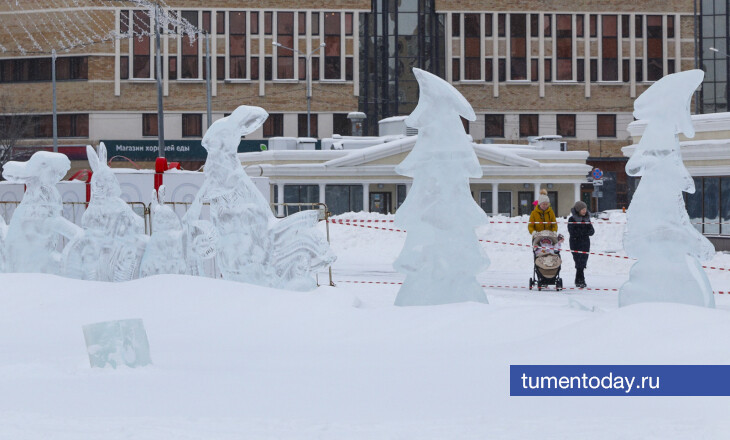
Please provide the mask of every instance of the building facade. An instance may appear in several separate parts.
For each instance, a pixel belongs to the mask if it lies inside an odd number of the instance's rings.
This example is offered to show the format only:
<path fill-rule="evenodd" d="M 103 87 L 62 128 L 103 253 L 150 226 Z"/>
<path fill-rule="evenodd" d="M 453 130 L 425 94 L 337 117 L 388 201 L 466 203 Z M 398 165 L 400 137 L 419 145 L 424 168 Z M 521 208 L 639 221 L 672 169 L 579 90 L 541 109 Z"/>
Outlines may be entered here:
<path fill-rule="evenodd" d="M 493 0 L 366 0 L 302 1 L 262 0 L 244 3 L 232 0 L 168 0 L 167 7 L 210 36 L 212 121 L 243 104 L 262 106 L 271 114 L 265 125 L 242 140 L 240 151 L 258 151 L 268 138 L 278 136 L 306 136 L 308 124 L 313 138 L 351 134 L 347 113 L 358 110 L 367 114 L 366 134 L 377 134 L 377 120 L 410 113 L 419 97 L 412 67 L 427 69 L 450 81 L 470 102 L 479 118 L 464 125 L 476 142 L 526 143 L 529 137 L 561 134 L 571 150 L 588 151 L 588 163 L 603 169 L 606 180 L 601 207 L 614 208 L 628 205 L 631 185 L 623 171 L 625 160 L 620 148 L 631 143 L 627 127 L 632 120 L 633 100 L 659 77 L 695 66 L 694 2 L 688 0 L 604 1 L 508 2 Z M 82 145 L 104 141 L 112 154 L 143 162 L 156 157 L 157 125 L 154 39 L 144 33 L 153 28 L 153 17 L 139 9 L 106 7 L 90 13 L 81 11 L 67 27 L 113 30 L 128 37 L 85 45 L 60 54 L 58 60 L 58 133 L 61 145 Z M 46 31 L 37 26 L 40 11 L 17 14 L 11 1 L 0 6 L 7 31 L 0 36 L 0 95 L 9 97 L 0 112 L 6 116 L 32 114 L 33 128 L 24 141 L 32 145 L 50 145 L 51 102 L 50 61 L 48 54 L 19 53 L 15 46 L 33 47 L 30 38 L 72 39 L 49 19 Z M 168 26 L 161 36 L 162 72 L 165 115 L 164 126 L 169 159 L 196 165 L 206 156 L 199 142 L 206 129 L 206 44 Z M 306 78 L 312 71 L 311 118 L 306 117 Z"/>

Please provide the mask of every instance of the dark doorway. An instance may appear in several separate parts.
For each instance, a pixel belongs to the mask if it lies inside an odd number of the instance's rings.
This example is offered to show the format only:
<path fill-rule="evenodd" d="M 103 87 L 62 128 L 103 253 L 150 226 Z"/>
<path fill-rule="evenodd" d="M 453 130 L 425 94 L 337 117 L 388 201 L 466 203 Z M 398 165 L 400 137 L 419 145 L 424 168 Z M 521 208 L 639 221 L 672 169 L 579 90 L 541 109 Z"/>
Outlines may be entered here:
<path fill-rule="evenodd" d="M 383 214 L 387 214 L 391 212 L 391 197 L 392 197 L 390 192 L 374 192 L 370 194 L 370 212 L 375 212 Z"/>

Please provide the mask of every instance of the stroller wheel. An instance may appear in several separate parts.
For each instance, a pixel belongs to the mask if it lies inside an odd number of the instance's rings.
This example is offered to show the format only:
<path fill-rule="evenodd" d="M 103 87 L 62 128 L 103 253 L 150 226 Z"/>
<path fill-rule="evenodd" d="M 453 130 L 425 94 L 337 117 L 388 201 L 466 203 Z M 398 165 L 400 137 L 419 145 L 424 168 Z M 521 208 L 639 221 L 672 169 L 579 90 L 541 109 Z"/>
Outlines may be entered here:
<path fill-rule="evenodd" d="M 542 286 L 538 281 L 537 286 L 538 291 L 541 291 L 542 290 Z"/>
<path fill-rule="evenodd" d="M 529 281 L 529 289 L 532 290 L 534 285 L 534 281 L 533 278 L 530 278 Z"/>

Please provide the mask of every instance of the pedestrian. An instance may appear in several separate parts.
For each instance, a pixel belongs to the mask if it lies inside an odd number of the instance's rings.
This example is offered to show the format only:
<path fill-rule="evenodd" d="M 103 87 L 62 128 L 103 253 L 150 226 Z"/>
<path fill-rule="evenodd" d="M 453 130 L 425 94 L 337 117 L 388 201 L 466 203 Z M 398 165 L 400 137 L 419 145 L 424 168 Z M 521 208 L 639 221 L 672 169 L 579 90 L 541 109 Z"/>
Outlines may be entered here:
<path fill-rule="evenodd" d="M 555 213 L 550 206 L 550 202 L 546 190 L 542 189 L 538 198 L 537 203 L 530 216 L 528 224 L 528 229 L 531 234 L 545 230 L 557 232 L 558 228 L 557 226 Z"/>
<path fill-rule="evenodd" d="M 586 284 L 584 272 L 587 266 L 588 254 L 590 250 L 590 237 L 594 234 L 595 230 L 590 220 L 590 214 L 587 209 L 587 205 L 581 201 L 577 201 L 571 211 L 571 215 L 568 221 L 569 242 L 571 250 L 576 251 L 583 251 L 581 252 L 572 252 L 576 270 L 575 286 L 579 288 L 586 288 Z"/>

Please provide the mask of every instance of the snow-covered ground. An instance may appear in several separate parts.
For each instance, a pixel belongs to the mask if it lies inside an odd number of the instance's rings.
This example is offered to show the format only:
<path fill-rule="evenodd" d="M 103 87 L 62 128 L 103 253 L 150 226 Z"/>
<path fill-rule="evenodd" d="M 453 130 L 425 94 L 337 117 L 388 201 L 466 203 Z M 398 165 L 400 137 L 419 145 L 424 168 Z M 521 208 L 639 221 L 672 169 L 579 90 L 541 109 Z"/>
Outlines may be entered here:
<path fill-rule="evenodd" d="M 392 306 L 398 287 L 393 284 L 355 284 L 350 281 L 401 281 L 391 264 L 400 251 L 406 234 L 330 223 L 332 246 L 339 258 L 332 270 L 337 287 L 323 286 L 310 293 L 288 292 L 229 282 L 181 276 L 161 276 L 119 284 L 85 282 L 44 275 L 0 274 L 0 439 L 534 439 L 642 439 L 727 438 L 730 426 L 726 413 L 730 398 L 670 397 L 509 397 L 509 364 L 730 364 L 730 296 L 718 293 L 716 310 L 670 304 L 646 304 L 617 309 L 616 291 L 527 291 L 533 264 L 529 248 L 484 242 L 492 266 L 479 276 L 483 284 L 510 288 L 486 288 L 490 305 L 472 304 L 403 308 Z M 142 317 L 147 330 L 154 365 L 137 369 L 89 369 L 81 327 L 91 322 Z M 589 287 L 616 289 L 627 279 L 631 260 L 591 255 L 586 275 Z M 622 225 L 596 223 L 593 251 L 621 255 Z M 528 243 L 526 224 L 488 224 L 478 232 L 484 240 Z M 707 270 L 715 291 L 730 291 L 730 271 Z M 563 277 L 572 288 L 573 260 L 564 252 Z M 730 255 L 719 253 L 709 265 L 730 268 Z M 337 219 L 393 219 L 385 216 L 354 214 Z M 370 223 L 377 227 L 393 228 L 392 223 Z M 610 221 L 625 221 L 619 212 Z M 328 274 L 318 276 L 324 285 Z"/>

